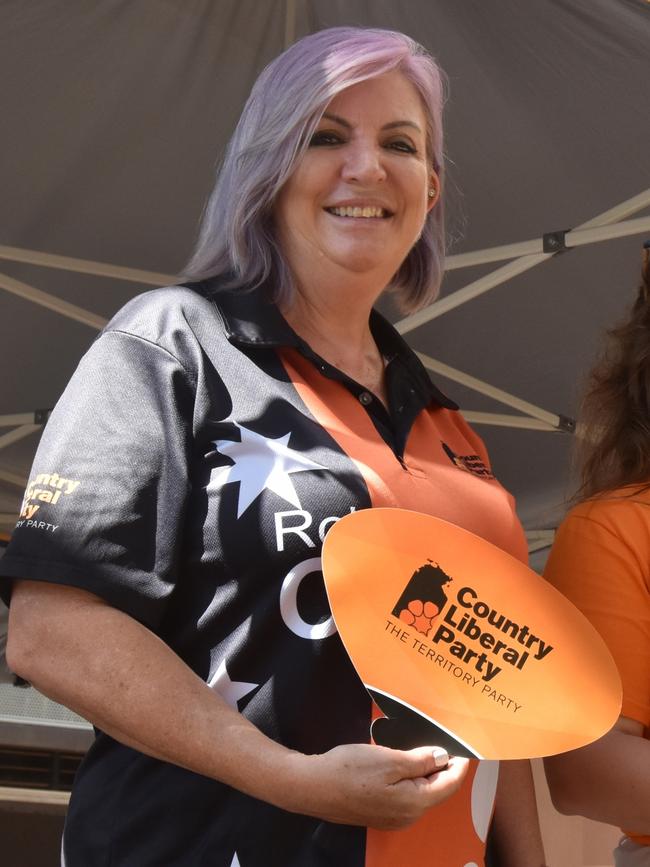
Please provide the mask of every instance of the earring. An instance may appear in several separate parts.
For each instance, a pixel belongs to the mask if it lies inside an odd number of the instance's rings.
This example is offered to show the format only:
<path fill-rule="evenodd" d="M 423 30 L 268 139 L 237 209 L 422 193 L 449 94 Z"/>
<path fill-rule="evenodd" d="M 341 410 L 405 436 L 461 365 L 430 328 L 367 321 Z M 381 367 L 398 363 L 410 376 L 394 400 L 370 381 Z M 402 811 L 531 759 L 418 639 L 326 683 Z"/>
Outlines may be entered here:
<path fill-rule="evenodd" d="M 429 188 L 428 194 L 429 198 L 433 198 L 436 194 L 436 192 L 437 192 L 435 188 L 431 188 L 430 190 Z"/>

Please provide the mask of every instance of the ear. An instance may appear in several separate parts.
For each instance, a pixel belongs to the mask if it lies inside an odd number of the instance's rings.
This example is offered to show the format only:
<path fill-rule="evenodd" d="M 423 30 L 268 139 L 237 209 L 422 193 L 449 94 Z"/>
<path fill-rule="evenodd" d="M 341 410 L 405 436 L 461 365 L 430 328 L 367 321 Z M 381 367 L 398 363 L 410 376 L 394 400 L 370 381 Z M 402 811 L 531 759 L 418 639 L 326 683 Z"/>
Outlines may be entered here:
<path fill-rule="evenodd" d="M 436 204 L 440 197 L 440 180 L 437 173 L 432 169 L 429 174 L 427 192 L 427 212 L 429 212 Z"/>

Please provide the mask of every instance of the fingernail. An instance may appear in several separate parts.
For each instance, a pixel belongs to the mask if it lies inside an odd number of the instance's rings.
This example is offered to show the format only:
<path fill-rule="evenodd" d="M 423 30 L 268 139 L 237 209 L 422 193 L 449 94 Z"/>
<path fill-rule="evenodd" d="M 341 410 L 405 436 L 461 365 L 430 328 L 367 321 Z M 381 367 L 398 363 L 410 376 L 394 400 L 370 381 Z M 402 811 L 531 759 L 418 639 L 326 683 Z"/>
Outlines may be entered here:
<path fill-rule="evenodd" d="M 434 759 L 435 767 L 440 768 L 445 767 L 449 762 L 449 755 L 443 748 L 437 747 L 432 748 L 432 754 Z"/>

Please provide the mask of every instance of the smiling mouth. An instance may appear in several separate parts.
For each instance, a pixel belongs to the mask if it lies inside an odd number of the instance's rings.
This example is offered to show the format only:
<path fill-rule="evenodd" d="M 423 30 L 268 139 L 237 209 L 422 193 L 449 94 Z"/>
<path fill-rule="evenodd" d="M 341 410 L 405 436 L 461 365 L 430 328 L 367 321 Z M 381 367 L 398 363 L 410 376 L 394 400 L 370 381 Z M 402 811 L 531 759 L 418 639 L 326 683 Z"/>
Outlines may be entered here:
<path fill-rule="evenodd" d="M 329 213 L 339 217 L 371 219 L 385 219 L 393 215 L 381 207 L 373 206 L 346 206 L 344 207 L 328 207 L 324 209 Z"/>

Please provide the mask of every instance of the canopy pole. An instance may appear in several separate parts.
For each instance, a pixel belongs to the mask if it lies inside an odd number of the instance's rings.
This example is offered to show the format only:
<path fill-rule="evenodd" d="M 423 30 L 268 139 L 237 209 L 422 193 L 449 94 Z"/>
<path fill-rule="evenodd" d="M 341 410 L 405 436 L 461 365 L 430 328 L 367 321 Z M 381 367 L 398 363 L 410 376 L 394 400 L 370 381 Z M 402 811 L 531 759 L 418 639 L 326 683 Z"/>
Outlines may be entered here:
<path fill-rule="evenodd" d="M 29 436 L 35 432 L 41 430 L 42 425 L 27 424 L 19 427 L 1 436 L 0 437 L 0 449 L 3 449 L 16 442 Z"/>
<path fill-rule="evenodd" d="M 555 530 L 530 530 L 526 532 L 529 554 L 551 547 L 553 543 L 555 535 Z"/>
<path fill-rule="evenodd" d="M 556 254 L 551 252 L 525 256 L 507 264 L 419 311 L 398 321 L 395 326 L 399 333 L 404 334 L 473 299 L 506 281 L 536 266 Z M 577 230 L 591 229 L 618 222 L 650 205 L 650 189 L 620 204 L 577 227 Z"/>
<path fill-rule="evenodd" d="M 64 256 L 15 247 L 0 245 L 0 259 L 97 276 L 101 276 L 149 285 L 160 286 L 175 285 L 178 279 L 178 275 L 173 275 L 139 269 L 135 269 L 106 263 Z"/>
<path fill-rule="evenodd" d="M 24 413 L 0 415 L 0 427 L 13 427 L 21 425 L 37 425 L 41 426 L 45 424 L 51 412 L 49 408 L 28 413 Z"/>
<path fill-rule="evenodd" d="M 0 480 L 8 483 L 22 489 L 26 487 L 28 479 L 17 474 L 4 470 L 0 469 Z"/>
<path fill-rule="evenodd" d="M 527 401 L 521 399 L 477 378 L 456 369 L 420 352 L 416 353 L 426 368 L 443 377 L 459 383 L 473 390 L 483 394 L 499 402 L 518 410 L 526 415 L 545 423 L 549 428 L 573 433 L 576 423 L 571 419 L 545 410 Z"/>
<path fill-rule="evenodd" d="M 31 302 L 47 308 L 59 314 L 87 325 L 97 330 L 102 330 L 107 320 L 80 307 L 67 302 L 21 281 L 16 280 L 5 274 L 0 273 L 0 288 L 10 292 Z"/>
<path fill-rule="evenodd" d="M 517 429 L 539 430 L 557 433 L 560 429 L 558 425 L 553 425 L 539 419 L 527 416 L 463 410 L 463 416 L 469 423 L 491 426 L 505 427 Z"/>
<path fill-rule="evenodd" d="M 471 252 L 450 257 L 445 260 L 445 270 L 451 270 L 484 264 L 527 255 L 536 255 L 544 252 L 544 237 L 530 240 Z M 568 249 L 636 234 L 650 233 L 650 217 L 644 217 L 633 220 L 625 221 L 606 226 L 583 230 L 572 230 L 564 232 L 564 240 L 565 248 Z"/>

